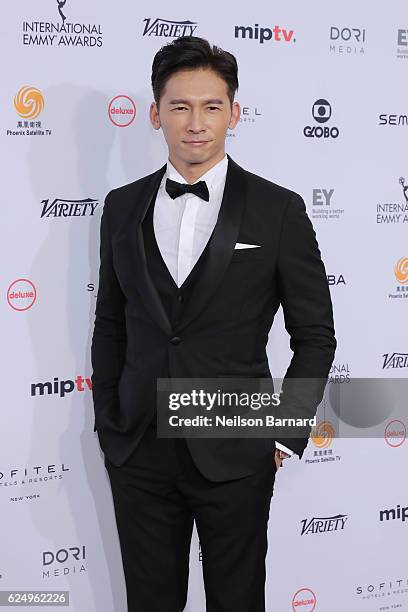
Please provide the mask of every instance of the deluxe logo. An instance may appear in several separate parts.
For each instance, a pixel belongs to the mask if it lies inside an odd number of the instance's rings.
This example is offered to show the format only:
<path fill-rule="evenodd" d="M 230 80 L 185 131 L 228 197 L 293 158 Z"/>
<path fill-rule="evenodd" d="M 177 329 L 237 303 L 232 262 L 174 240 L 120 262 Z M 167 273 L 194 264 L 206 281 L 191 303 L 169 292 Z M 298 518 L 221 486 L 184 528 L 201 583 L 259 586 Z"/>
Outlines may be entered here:
<path fill-rule="evenodd" d="M 89 198 L 76 200 L 72 199 L 66 199 L 56 198 L 50 202 L 50 199 L 45 199 L 40 202 L 44 205 L 43 206 L 40 218 L 49 217 L 76 217 L 93 216 L 96 208 L 99 204 L 98 200 Z"/>
<path fill-rule="evenodd" d="M 149 18 L 142 19 L 145 23 L 143 36 L 170 37 L 192 36 L 198 26 L 197 22 L 193 22 L 188 20 L 182 21 L 167 20 L 159 18 L 153 19 Z"/>
<path fill-rule="evenodd" d="M 259 23 L 252 26 L 234 26 L 234 34 L 235 38 L 240 38 L 244 39 L 257 40 L 261 45 L 266 41 L 271 41 L 285 43 L 295 43 L 296 39 L 294 36 L 294 30 L 283 28 L 280 26 L 276 25 L 272 28 L 266 27 L 259 27 Z"/>
<path fill-rule="evenodd" d="M 408 223 L 408 185 L 405 184 L 405 178 L 399 177 L 399 183 L 401 186 L 405 201 L 405 203 L 397 203 L 397 202 L 377 204 L 376 213 L 377 211 L 376 220 L 377 224 L 391 224 Z"/>
<path fill-rule="evenodd" d="M 386 424 L 384 434 L 384 438 L 386 442 L 390 447 L 395 448 L 401 446 L 404 442 L 406 438 L 406 427 L 404 423 L 397 419 L 395 419 Z"/>
<path fill-rule="evenodd" d="M 13 310 L 20 311 L 25 311 L 31 308 L 35 303 L 37 295 L 36 289 L 33 283 L 27 279 L 21 278 L 12 282 L 7 289 L 7 300 L 9 305 Z"/>
<path fill-rule="evenodd" d="M 408 29 L 398 29 L 397 34 L 397 58 L 402 59 L 408 59 Z"/>
<path fill-rule="evenodd" d="M 292 602 L 292 610 L 295 611 L 300 610 L 303 612 L 315 612 L 316 608 L 317 601 L 316 596 L 312 590 L 305 587 L 298 590 L 293 597 Z"/>
<path fill-rule="evenodd" d="M 313 219 L 325 221 L 336 220 L 340 219 L 344 213 L 344 209 L 333 207 L 333 201 L 334 189 L 322 188 L 315 188 L 312 193 L 312 208 L 311 215 Z"/>
<path fill-rule="evenodd" d="M 361 28 L 331 26 L 330 29 L 330 52 L 345 55 L 356 54 L 365 54 L 364 44 L 366 39 L 366 30 Z"/>
<path fill-rule="evenodd" d="M 408 506 L 402 508 L 399 504 L 395 508 L 387 509 L 380 510 L 379 514 L 379 518 L 380 522 L 399 519 L 404 523 L 408 518 Z"/>
<path fill-rule="evenodd" d="M 110 102 L 108 108 L 108 114 L 109 118 L 114 125 L 118 127 L 128 127 L 134 120 L 136 116 L 136 106 L 133 100 L 129 96 L 121 94 L 114 97 Z"/>
<path fill-rule="evenodd" d="M 56 22 L 50 21 L 23 21 L 22 26 L 22 41 L 23 45 L 32 46 L 43 46 L 54 47 L 58 46 L 71 47 L 102 47 L 103 42 L 101 25 L 88 23 L 68 22 L 65 7 L 67 0 L 57 0 L 57 4 L 56 8 L 61 21 Z"/>
<path fill-rule="evenodd" d="M 395 353 L 389 354 L 383 354 L 384 359 L 382 369 L 400 369 L 408 367 L 408 354 L 393 352 Z"/>
<path fill-rule="evenodd" d="M 36 119 L 44 109 L 44 97 L 42 93 L 38 88 L 31 86 L 22 86 L 13 99 L 14 108 L 19 116 L 25 121 L 18 120 L 15 128 L 6 130 L 6 136 L 51 136 L 52 130 L 48 129 L 43 129 L 42 121 Z"/>
<path fill-rule="evenodd" d="M 339 135 L 339 130 L 336 126 L 331 127 L 318 125 L 320 126 L 305 126 L 303 133 L 305 137 L 311 138 L 326 139 L 331 138 L 336 139 Z M 320 124 L 325 124 L 330 120 L 332 113 L 332 109 L 330 103 L 325 99 L 319 99 L 312 105 L 312 115 L 315 121 Z"/>
<path fill-rule="evenodd" d="M 338 514 L 338 515 L 327 517 L 314 517 L 309 520 L 305 519 L 301 520 L 302 527 L 300 535 L 304 535 L 320 533 L 324 533 L 331 531 L 343 530 L 348 519 L 348 515 L 344 515 Z"/>
<path fill-rule="evenodd" d="M 42 94 L 39 89 L 29 86 L 23 86 L 18 92 L 14 98 L 14 106 L 19 116 L 25 119 L 34 119 L 41 113 L 44 107 L 44 99 Z"/>
<path fill-rule="evenodd" d="M 59 380 L 58 377 L 54 377 L 53 381 L 32 383 L 30 393 L 31 397 L 49 395 L 58 395 L 63 398 L 75 390 L 81 392 L 92 390 L 92 383 L 91 378 L 83 377 L 79 374 L 75 380 L 68 379 L 66 380 Z"/>

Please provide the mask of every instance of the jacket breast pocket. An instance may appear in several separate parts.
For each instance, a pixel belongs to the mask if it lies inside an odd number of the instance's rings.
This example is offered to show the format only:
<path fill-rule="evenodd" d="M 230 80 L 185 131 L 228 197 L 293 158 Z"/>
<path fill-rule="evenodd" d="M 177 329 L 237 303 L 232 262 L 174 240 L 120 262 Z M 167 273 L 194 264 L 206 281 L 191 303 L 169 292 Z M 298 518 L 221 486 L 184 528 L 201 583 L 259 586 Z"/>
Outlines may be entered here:
<path fill-rule="evenodd" d="M 245 262 L 258 261 L 265 259 L 265 255 L 264 252 L 263 247 L 255 247 L 243 249 L 234 249 L 230 262 L 231 263 L 239 263 L 245 261 Z"/>

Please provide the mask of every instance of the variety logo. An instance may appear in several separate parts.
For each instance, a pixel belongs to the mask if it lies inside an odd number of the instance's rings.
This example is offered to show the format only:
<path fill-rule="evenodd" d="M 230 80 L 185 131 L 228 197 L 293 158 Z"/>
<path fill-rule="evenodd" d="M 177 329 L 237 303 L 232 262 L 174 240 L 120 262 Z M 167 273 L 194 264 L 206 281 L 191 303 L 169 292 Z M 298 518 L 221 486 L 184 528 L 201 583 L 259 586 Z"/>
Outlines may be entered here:
<path fill-rule="evenodd" d="M 298 590 L 293 597 L 292 602 L 292 610 L 295 611 L 300 610 L 303 612 L 314 612 L 316 609 L 317 599 L 316 601 L 316 596 L 312 590 L 305 587 Z"/>
<path fill-rule="evenodd" d="M 312 198 L 312 213 L 311 215 L 313 219 L 325 221 L 336 220 L 340 219 L 344 212 L 344 209 L 333 207 L 333 201 L 334 189 L 317 188 L 313 189 Z"/>
<path fill-rule="evenodd" d="M 159 18 L 152 19 L 150 18 L 144 18 L 145 25 L 143 35 L 144 36 L 171 37 L 192 36 L 197 28 L 198 26 L 197 22 L 193 22 L 188 20 L 180 21 L 167 20 Z"/>
<path fill-rule="evenodd" d="M 402 508 L 399 504 L 395 508 L 387 509 L 380 510 L 379 514 L 379 518 L 380 522 L 399 519 L 404 523 L 408 518 L 408 506 Z"/>
<path fill-rule="evenodd" d="M 79 374 L 75 380 L 68 379 L 66 380 L 59 380 L 58 377 L 54 377 L 53 381 L 32 383 L 31 386 L 31 397 L 49 395 L 59 395 L 60 397 L 64 397 L 75 390 L 81 392 L 92 390 L 92 383 L 91 378 L 83 377 Z"/>
<path fill-rule="evenodd" d="M 344 515 L 338 514 L 338 515 L 327 517 L 314 517 L 309 520 L 305 519 L 301 520 L 302 527 L 301 531 L 301 535 L 315 534 L 320 533 L 324 533 L 331 531 L 343 530 L 348 519 L 348 515 Z"/>
<path fill-rule="evenodd" d="M 271 41 L 285 43 L 295 43 L 296 39 L 294 36 L 294 30 L 283 28 L 280 26 L 276 25 L 272 28 L 266 27 L 259 27 L 259 23 L 252 26 L 235 26 L 234 33 L 235 38 L 240 38 L 244 39 L 257 40 L 261 45 L 266 41 Z"/>
<path fill-rule="evenodd" d="M 86 549 L 85 544 L 79 547 L 77 546 L 66 548 L 62 548 L 56 551 L 43 551 L 42 554 L 43 579 L 48 578 L 71 574 L 81 573 L 87 571 L 84 563 L 86 560 Z"/>
<path fill-rule="evenodd" d="M 49 129 L 43 129 L 42 121 L 36 119 L 44 109 L 44 98 L 42 93 L 38 88 L 30 86 L 23 86 L 14 97 L 14 107 L 17 113 L 23 120 L 18 121 L 15 129 L 6 129 L 6 136 L 50 136 L 53 131 Z"/>
<path fill-rule="evenodd" d="M 317 126 L 305 126 L 303 133 L 305 137 L 311 138 L 326 139 L 331 138 L 336 139 L 339 135 L 339 129 L 333 125 L 332 127 L 319 125 Z M 312 115 L 317 124 L 325 124 L 330 120 L 332 113 L 332 109 L 330 103 L 324 99 L 319 99 L 312 105 Z"/>
<path fill-rule="evenodd" d="M 397 58 L 404 59 L 408 59 L 408 29 L 398 29 L 397 34 Z"/>
<path fill-rule="evenodd" d="M 128 127 L 134 120 L 136 116 L 136 106 L 133 100 L 128 95 L 117 95 L 110 101 L 108 109 L 108 116 L 113 124 L 118 127 Z"/>
<path fill-rule="evenodd" d="M 408 223 L 408 186 L 405 182 L 405 178 L 399 177 L 399 183 L 401 186 L 405 201 L 405 203 L 397 203 L 397 202 L 377 204 L 376 213 L 377 211 L 376 220 L 377 224 L 393 224 Z"/>
<path fill-rule="evenodd" d="M 76 200 L 72 199 L 64 199 L 56 198 L 50 202 L 50 199 L 45 199 L 40 202 L 44 205 L 43 206 L 40 218 L 49 217 L 76 217 L 93 216 L 96 209 L 99 203 L 98 200 L 89 198 Z"/>
<path fill-rule="evenodd" d="M 20 468 L 13 468 L 3 471 L 0 468 L 0 488 L 7 489 L 12 486 L 18 486 L 30 484 L 46 483 L 51 480 L 61 480 L 66 472 L 71 471 L 63 462 L 60 467 L 55 464 L 42 465 Z M 12 498 L 12 501 L 18 500 L 20 498 Z"/>
<path fill-rule="evenodd" d="M 395 353 L 390 354 L 383 354 L 384 359 L 382 369 L 399 369 L 408 367 L 408 354 L 400 353 Z"/>
<path fill-rule="evenodd" d="M 366 30 L 361 28 L 345 27 L 341 28 L 335 26 L 331 26 L 330 31 L 330 52 L 342 55 L 360 55 L 365 53 L 364 45 L 366 38 Z"/>
<path fill-rule="evenodd" d="M 10 307 L 17 311 L 25 311 L 31 308 L 36 300 L 37 294 L 35 286 L 30 280 L 21 278 L 11 283 L 7 290 L 7 300 Z"/>
<path fill-rule="evenodd" d="M 67 21 L 66 10 L 66 6 L 67 0 L 57 0 L 57 11 L 61 21 L 23 21 L 22 26 L 22 41 L 23 45 L 31 46 L 66 47 L 102 47 L 103 39 L 101 25 L 99 24 L 72 22 Z"/>
<path fill-rule="evenodd" d="M 400 420 L 394 419 L 387 424 L 385 430 L 384 434 L 384 438 L 387 444 L 393 448 L 401 446 L 404 442 L 406 438 L 406 427 L 404 423 Z"/>

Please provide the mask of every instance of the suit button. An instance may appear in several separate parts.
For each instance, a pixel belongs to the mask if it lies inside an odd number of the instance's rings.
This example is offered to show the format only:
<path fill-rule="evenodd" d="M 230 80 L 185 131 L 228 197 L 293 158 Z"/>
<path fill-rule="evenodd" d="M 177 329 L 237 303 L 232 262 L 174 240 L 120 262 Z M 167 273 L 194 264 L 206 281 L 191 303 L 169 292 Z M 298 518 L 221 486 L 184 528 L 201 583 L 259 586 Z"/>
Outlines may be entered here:
<path fill-rule="evenodd" d="M 178 295 L 177 297 L 177 301 L 179 302 L 183 302 L 184 300 L 183 296 L 182 295 Z"/>
<path fill-rule="evenodd" d="M 170 341 L 173 345 L 177 345 L 181 342 L 181 338 L 177 336 L 175 336 L 171 338 Z"/>

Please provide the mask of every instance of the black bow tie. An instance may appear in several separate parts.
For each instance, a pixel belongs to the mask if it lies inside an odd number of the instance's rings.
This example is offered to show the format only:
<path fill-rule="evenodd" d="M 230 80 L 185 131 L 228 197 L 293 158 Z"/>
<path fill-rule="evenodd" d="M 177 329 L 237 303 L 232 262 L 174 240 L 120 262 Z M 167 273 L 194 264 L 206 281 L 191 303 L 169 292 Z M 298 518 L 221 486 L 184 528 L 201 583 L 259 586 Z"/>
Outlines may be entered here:
<path fill-rule="evenodd" d="M 186 184 L 177 182 L 168 178 L 167 178 L 165 187 L 167 192 L 172 199 L 174 199 L 186 193 L 192 193 L 199 197 L 208 202 L 209 200 L 209 193 L 207 185 L 205 181 L 200 181 L 196 183 L 192 184 Z"/>

